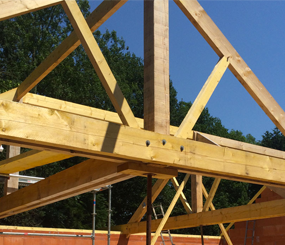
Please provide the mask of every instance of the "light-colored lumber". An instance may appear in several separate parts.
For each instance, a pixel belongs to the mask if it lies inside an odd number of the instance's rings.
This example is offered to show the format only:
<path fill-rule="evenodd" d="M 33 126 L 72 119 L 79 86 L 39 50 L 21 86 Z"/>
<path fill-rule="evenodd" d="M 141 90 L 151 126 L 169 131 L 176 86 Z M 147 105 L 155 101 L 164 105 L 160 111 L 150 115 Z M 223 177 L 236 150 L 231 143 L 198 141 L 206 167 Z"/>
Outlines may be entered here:
<path fill-rule="evenodd" d="M 202 225 L 204 226 L 217 224 L 221 223 L 238 222 L 250 220 L 254 220 L 277 217 L 281 217 L 285 215 L 285 199 L 281 199 L 272 201 L 234 207 L 228 208 L 205 212 L 195 213 L 178 216 L 169 218 L 164 227 L 163 230 L 179 229 L 195 227 Z M 138 233 L 145 232 L 145 222 L 141 222 L 139 223 L 134 223 L 117 226 L 112 228 L 112 230 L 120 231 L 124 234 L 133 234 Z M 162 219 L 152 220 L 152 231 L 156 230 Z"/>
<path fill-rule="evenodd" d="M 247 205 L 251 205 L 261 194 L 266 188 L 266 186 L 263 186 L 255 195 L 248 203 Z M 226 228 L 226 232 L 227 231 L 233 226 L 235 222 L 231 222 Z"/>
<path fill-rule="evenodd" d="M 7 196 L 0 198 L 1 205 L 0 206 L 0 218 L 2 218 L 25 211 L 52 203 L 70 197 L 87 192 L 100 187 L 116 183 L 133 177 L 134 176 L 122 174 L 117 172 L 118 163 L 107 162 L 89 159 L 68 169 L 51 176 L 30 186 L 23 188 Z"/>
<path fill-rule="evenodd" d="M 196 136 L 195 135 L 195 140 L 202 142 L 206 142 L 205 137 L 221 146 L 227 147 L 229 148 L 241 150 L 250 152 L 269 156 L 273 156 L 278 158 L 285 159 L 285 152 L 283 151 L 273 149 L 261 146 L 243 142 L 225 138 L 213 135 L 197 132 L 195 132 Z"/>
<path fill-rule="evenodd" d="M 146 212 L 146 209 L 147 197 L 145 197 L 131 218 L 128 223 L 131 223 L 140 222 Z M 152 203 L 153 203 L 159 194 L 168 182 L 168 180 L 166 179 L 158 179 L 152 188 Z"/>
<path fill-rule="evenodd" d="M 5 181 L 4 186 L 4 195 L 8 195 L 18 190 L 18 187 L 19 181 L 17 178 L 13 178 Z M 7 145 L 6 160 L 12 159 L 10 158 L 17 157 L 20 153 L 21 149 L 19 146 L 15 146 L 9 145 L 8 147 Z M 12 172 L 11 173 L 19 174 L 20 173 L 16 170 Z"/>
<path fill-rule="evenodd" d="M 90 154 L 90 158 L 97 156 L 104 157 L 110 157 L 125 160 L 147 162 L 176 168 L 183 172 L 193 172 L 208 176 L 216 176 L 227 179 L 231 178 L 243 181 L 249 181 L 265 185 L 284 187 L 285 183 L 284 177 L 285 171 L 285 160 L 244 151 L 215 146 L 210 144 L 194 141 L 156 133 L 145 130 L 132 128 L 100 120 L 80 116 L 64 112 L 47 109 L 10 101 L 0 100 L 0 142 L 7 144 L 21 145 L 25 147 L 34 149 L 59 151 L 67 154 L 71 153 L 79 156 Z M 164 146 L 162 143 L 163 139 L 167 142 Z M 146 143 L 148 139 L 150 143 L 148 147 Z M 180 146 L 185 146 L 182 152 Z"/>
<path fill-rule="evenodd" d="M 181 192 L 179 197 L 183 206 L 187 213 L 192 213 L 192 210 L 190 205 L 184 193 L 182 192 L 184 191 Z M 171 181 L 176 191 L 178 191 L 179 185 L 179 184 L 176 178 L 174 177 L 175 178 L 171 178 Z"/>
<path fill-rule="evenodd" d="M 15 101 L 19 101 L 22 97 L 34 87 L 46 76 L 59 64 L 71 53 L 81 44 L 80 40 L 74 30 L 46 59 L 20 84 L 16 92 Z M 128 0 L 104 0 L 87 18 L 86 20 L 92 32 L 93 32 L 97 29 L 125 3 Z"/>
<path fill-rule="evenodd" d="M 138 124 L 129 105 L 121 91 L 116 80 L 101 51 L 96 41 L 77 4 L 75 0 L 69 0 L 62 3 L 63 8 L 68 16 L 70 21 L 74 28 L 76 33 L 80 40 L 97 74 L 109 97 L 113 105 L 120 117 L 123 123 L 128 126 L 136 128 L 139 128 Z"/>
<path fill-rule="evenodd" d="M 213 183 L 211 189 L 207 198 L 205 196 L 206 200 L 206 201 L 203 208 L 203 212 L 208 211 L 208 209 L 209 209 L 214 197 L 221 180 L 220 178 L 216 178 Z M 203 189 L 203 186 L 202 187 Z"/>
<path fill-rule="evenodd" d="M 61 111 L 98 119 L 116 123 L 121 124 L 121 121 L 117 113 L 112 112 L 69 102 L 38 95 L 29 93 L 23 97 L 23 103 L 29 104 Z M 193 131 L 195 134 L 195 140 L 202 142 L 209 143 L 216 143 L 221 146 L 228 147 L 233 149 L 237 149 L 274 157 L 281 158 L 285 159 L 285 152 L 283 151 L 277 150 L 248 143 L 238 141 L 217 136 L 199 132 Z M 14 89 L 1 94 L 0 95 L 0 99 L 9 100 L 13 100 L 15 93 L 15 89 Z M 143 129 L 144 125 L 143 119 L 137 117 L 136 119 L 140 127 Z M 178 128 L 174 126 L 170 126 L 170 134 L 173 135 L 175 134 Z M 189 139 L 193 139 L 193 135 L 189 134 Z M 208 140 L 204 140 L 206 136 Z"/>
<path fill-rule="evenodd" d="M 218 224 L 223 236 L 224 236 L 225 239 L 228 245 L 232 245 L 231 239 L 230 238 L 223 224 L 221 223 Z M 202 187 L 203 194 L 206 200 L 210 199 L 209 198 L 209 196 L 203 184 Z M 215 210 L 216 210 L 212 202 L 210 202 L 209 206 L 212 211 Z"/>
<path fill-rule="evenodd" d="M 153 237 L 152 236 L 151 245 L 154 245 L 156 242 L 159 235 L 160 237 L 160 234 L 170 215 L 174 207 L 188 180 L 190 176 L 189 174 L 186 174 L 178 189 L 169 206 L 164 216 L 159 224 Z"/>
<path fill-rule="evenodd" d="M 166 1 L 149 0 L 144 2 L 144 119 L 145 123 L 144 128 L 148 130 L 160 133 L 169 134 L 170 117 L 169 115 L 170 111 L 169 106 L 169 22 L 168 11 L 170 2 Z"/>
<path fill-rule="evenodd" d="M 21 154 L 4 160 L 0 161 L 0 173 L 5 174 L 10 174 L 16 172 L 22 171 L 54 162 L 60 161 L 71 157 L 73 155 L 61 154 L 55 152 L 47 151 L 30 150 L 30 151 Z"/>
<path fill-rule="evenodd" d="M 203 208 L 203 203 L 202 184 L 202 175 L 191 175 L 191 200 L 192 212 L 196 213 L 201 212 L 202 212 Z"/>
<path fill-rule="evenodd" d="M 229 68 L 233 74 L 240 82 L 272 121 L 285 136 L 285 112 L 274 99 L 259 80 L 253 72 L 230 43 L 201 6 L 196 0 L 174 0 L 174 1 L 196 28 L 213 49 L 219 57 L 231 57 Z"/>
<path fill-rule="evenodd" d="M 226 70 L 229 64 L 229 62 L 228 58 L 224 56 L 219 61 L 214 68 L 212 72 L 205 83 L 202 89 L 198 95 L 178 129 L 175 135 L 178 137 L 188 138 L 188 132 L 191 136 L 192 134 L 192 130 L 197 121 L 214 91 Z"/>
<path fill-rule="evenodd" d="M 0 21 L 11 18 L 31 12 L 56 5 L 62 2 L 64 0 L 2 0 L 0 3 Z"/>
<path fill-rule="evenodd" d="M 165 168 L 150 166 L 146 164 L 140 163 L 136 163 L 128 162 L 118 166 L 118 172 L 120 173 L 137 176 L 146 177 L 147 177 L 148 174 L 152 174 L 153 178 L 160 179 L 169 179 L 178 175 L 178 173 L 177 169 Z"/>

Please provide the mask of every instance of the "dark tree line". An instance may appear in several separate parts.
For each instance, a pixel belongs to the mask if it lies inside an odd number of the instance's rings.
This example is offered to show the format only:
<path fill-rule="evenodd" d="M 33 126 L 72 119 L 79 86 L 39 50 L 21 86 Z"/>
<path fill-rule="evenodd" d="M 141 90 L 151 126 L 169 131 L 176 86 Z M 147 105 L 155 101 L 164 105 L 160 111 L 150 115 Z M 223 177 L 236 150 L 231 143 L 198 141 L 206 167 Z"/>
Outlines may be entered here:
<path fill-rule="evenodd" d="M 61 6 L 55 6 L 50 8 L 21 16 L 8 20 L 0 22 L 0 92 L 4 92 L 17 86 L 71 33 L 72 28 Z M 50 97 L 82 104 L 107 110 L 115 111 L 96 74 L 82 46 L 80 46 L 30 92 Z M 116 35 L 116 31 L 107 31 L 103 33 L 96 31 L 94 35 L 104 55 L 136 117 L 143 118 L 143 60 L 128 51 L 124 40 Z M 86 193 L 63 201 L 0 220 L 0 224 L 6 225 L 56 227 L 91 229 L 92 193 Z M 112 192 L 113 215 L 112 220 L 113 224 L 122 224 L 128 221 L 146 194 L 146 178 L 138 177 L 114 185 Z M 261 142 L 257 142 L 251 135 L 244 136 L 240 130 L 229 130 L 223 126 L 220 119 L 211 115 L 206 107 L 202 113 L 194 129 L 202 132 L 247 142 L 284 150 L 285 146 L 284 136 L 276 129 L 265 133 Z M 245 183 L 223 180 L 214 199 L 214 203 L 217 209 L 227 207 L 246 204 L 257 191 L 259 186 Z M 171 125 L 179 126 L 184 117 L 191 106 L 191 102 L 179 101 L 172 81 L 170 81 L 170 101 Z M 79 157 L 75 157 L 70 159 L 25 171 L 20 174 L 46 177 L 70 167 L 85 160 Z M 107 192 L 102 192 L 97 195 L 97 229 L 107 226 Z M 168 183 L 155 202 L 162 203 L 165 210 L 171 201 L 175 191 L 172 185 Z M 89 4 L 87 0 L 80 0 L 79 4 L 84 15 L 89 15 Z M 182 204 L 179 200 L 171 215 L 180 215 L 185 213 Z M 213 235 L 219 234 L 218 226 L 205 227 L 205 233 Z M 214 178 L 203 177 L 204 184 L 209 191 Z M 188 183 L 184 192 L 191 202 L 190 183 Z M 185 229 L 176 232 L 191 233 L 200 233 L 195 229 Z M 185 175 L 179 174 L 178 181 L 182 180 Z M 5 151 L 0 157 L 4 160 Z"/>

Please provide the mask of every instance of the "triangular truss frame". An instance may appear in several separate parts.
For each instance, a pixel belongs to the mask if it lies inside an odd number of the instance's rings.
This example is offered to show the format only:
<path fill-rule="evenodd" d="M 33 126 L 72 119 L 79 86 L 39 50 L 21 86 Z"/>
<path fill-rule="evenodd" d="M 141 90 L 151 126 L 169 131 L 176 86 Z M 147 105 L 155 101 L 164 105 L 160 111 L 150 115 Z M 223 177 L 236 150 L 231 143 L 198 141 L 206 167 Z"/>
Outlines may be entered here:
<path fill-rule="evenodd" d="M 15 154 L 0 163 L 0 174 L 9 174 L 75 156 L 84 156 L 90 159 L 37 183 L 0 198 L 0 218 L 5 217 L 67 198 L 100 187 L 145 174 L 154 174 L 158 179 L 152 189 L 152 203 L 170 178 L 177 192 L 163 219 L 152 221 L 152 230 L 156 232 L 151 244 L 155 243 L 162 229 L 175 229 L 205 225 L 218 224 L 228 244 L 232 244 L 227 234 L 229 228 L 224 228 L 223 223 L 282 216 L 285 215 L 285 199 L 266 203 L 252 204 L 265 188 L 264 186 L 250 202 L 248 206 L 229 208 L 216 211 L 212 201 L 220 182 L 221 178 L 261 184 L 273 189 L 284 197 L 285 177 L 285 156 L 284 152 L 192 131 L 195 124 L 227 68 L 231 71 L 281 132 L 285 135 L 285 114 L 283 110 L 269 93 L 230 43 L 196 0 L 173 0 L 218 55 L 219 60 L 180 126 L 176 127 L 170 126 L 165 116 L 162 121 L 167 123 L 162 126 L 152 122 L 136 118 L 121 91 L 92 33 L 124 4 L 126 0 L 104 0 L 85 20 L 75 0 L 3 0 L 0 4 L 0 21 L 58 4 L 62 5 L 75 30 L 16 88 L 0 95 L 0 141 L 8 145 L 28 147 L 34 149 L 24 154 Z M 117 112 L 115 113 L 28 93 L 81 43 Z M 182 191 L 191 174 L 195 176 L 194 190 L 204 194 L 206 201 L 199 212 L 195 206 L 194 213 Z M 146 231 L 146 225 L 141 220 L 146 210 L 143 206 L 145 199 L 127 224 L 115 228 L 128 235 Z M 161 4 L 160 18 L 165 20 L 168 16 L 168 4 L 164 1 L 154 0 L 145 5 L 145 17 L 150 15 L 158 18 L 152 3 Z M 188 214 L 169 218 L 171 212 L 179 197 Z M 211 189 L 208 194 L 202 183 L 202 175 L 216 177 Z M 162 64 L 165 72 L 164 77 L 168 77 L 168 48 L 160 47 L 163 51 Z M 145 77 L 149 75 L 155 80 L 157 68 L 145 68 Z M 181 185 L 175 178 L 177 171 L 187 173 Z M 144 110 L 154 110 L 146 114 L 155 114 L 153 104 Z M 161 24 L 168 32 L 168 21 Z M 155 40 L 148 44 L 155 50 Z M 153 99 L 163 101 L 158 96 Z M 159 90 L 164 96 L 163 90 Z"/>

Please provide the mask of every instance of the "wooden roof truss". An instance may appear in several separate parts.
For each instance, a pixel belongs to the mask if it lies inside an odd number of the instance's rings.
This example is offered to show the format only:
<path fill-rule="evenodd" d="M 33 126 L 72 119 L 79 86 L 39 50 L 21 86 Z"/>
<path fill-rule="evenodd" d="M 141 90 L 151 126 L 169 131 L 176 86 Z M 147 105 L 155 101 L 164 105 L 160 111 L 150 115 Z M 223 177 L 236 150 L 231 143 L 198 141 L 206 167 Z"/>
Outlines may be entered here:
<path fill-rule="evenodd" d="M 282 216 L 285 215 L 285 200 L 254 204 L 238 207 L 216 210 L 212 201 L 221 179 L 258 183 L 282 191 L 285 186 L 285 156 L 284 152 L 201 133 L 192 130 L 201 113 L 227 68 L 231 71 L 281 132 L 285 134 L 284 112 L 200 5 L 196 0 L 173 0 L 218 55 L 219 60 L 179 128 L 169 125 L 168 93 L 167 86 L 169 74 L 168 43 L 168 1 L 145 1 L 145 33 L 151 35 L 145 35 L 145 61 L 153 66 L 145 65 L 145 86 L 149 93 L 145 92 L 150 102 L 145 102 L 145 120 L 135 118 L 114 77 L 92 33 L 124 4 L 126 0 L 104 0 L 85 20 L 75 0 L 3 0 L 0 4 L 0 21 L 61 3 L 75 30 L 16 88 L 0 95 L 0 142 L 9 145 L 27 147 L 34 150 L 10 158 L 0 162 L 0 174 L 8 174 L 76 156 L 83 156 L 91 159 L 58 173 L 37 183 L 0 198 L 0 219 L 5 217 L 51 203 L 106 185 L 149 173 L 155 174 L 158 179 L 152 189 L 152 203 L 170 178 L 177 192 L 164 218 L 152 222 L 152 230 L 157 232 L 152 241 L 153 245 L 162 229 L 175 229 L 205 225 L 218 224 L 228 243 L 232 244 L 222 223 Z M 28 93 L 81 43 L 117 112 L 116 113 Z M 141 220 L 146 210 L 142 207 L 144 200 L 135 213 L 128 224 L 115 227 L 126 234 L 145 232 L 146 226 Z M 198 196 L 204 194 L 206 202 L 191 208 L 183 192 L 184 185 L 191 175 L 197 178 L 192 187 L 198 201 Z M 178 198 L 183 202 L 187 215 L 168 218 Z M 209 195 L 197 177 L 202 175 L 216 178 Z M 180 185 L 175 178 L 178 171 L 187 174 Z M 158 107 L 159 103 L 163 105 L 164 110 Z"/>

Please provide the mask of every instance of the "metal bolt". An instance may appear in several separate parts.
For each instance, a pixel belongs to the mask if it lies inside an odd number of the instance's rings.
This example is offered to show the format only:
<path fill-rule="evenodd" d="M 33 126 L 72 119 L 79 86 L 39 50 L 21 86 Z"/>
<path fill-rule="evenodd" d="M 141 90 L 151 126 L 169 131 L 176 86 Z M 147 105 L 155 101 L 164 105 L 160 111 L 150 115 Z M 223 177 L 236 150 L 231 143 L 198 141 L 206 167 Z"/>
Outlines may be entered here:
<path fill-rule="evenodd" d="M 150 144 L 150 141 L 148 139 L 146 142 L 146 143 L 147 148 Z"/>
<path fill-rule="evenodd" d="M 184 146 L 180 146 L 181 153 L 184 149 Z"/>
<path fill-rule="evenodd" d="M 164 145 L 166 144 L 166 140 L 164 138 L 162 141 L 163 146 Z"/>

